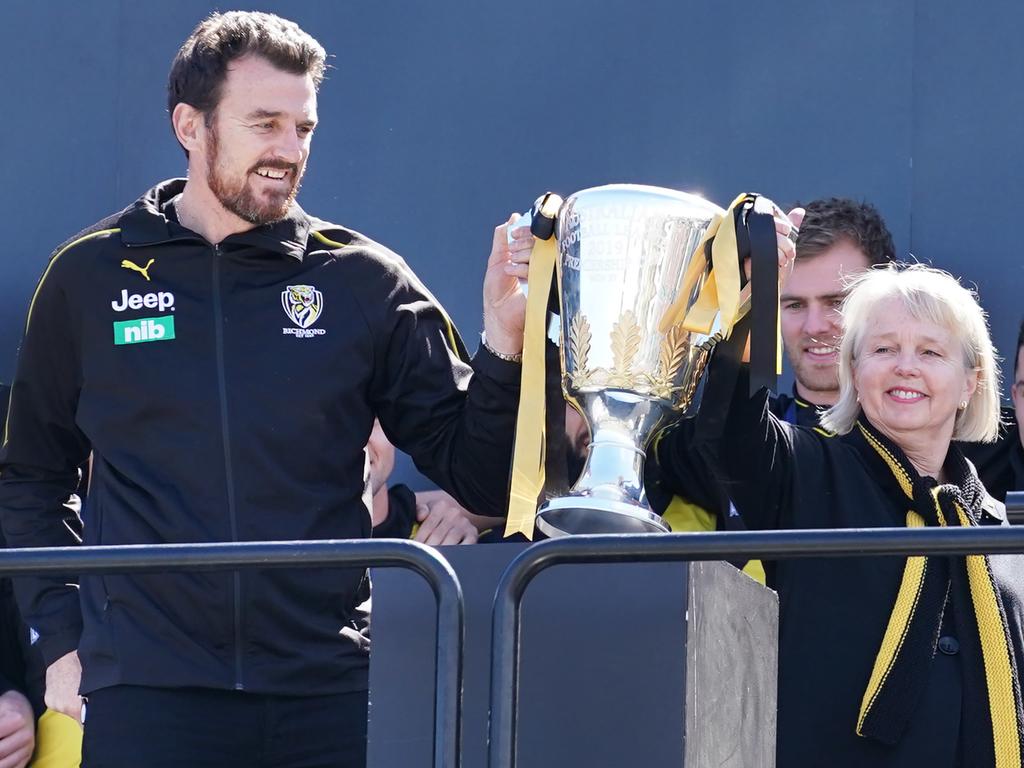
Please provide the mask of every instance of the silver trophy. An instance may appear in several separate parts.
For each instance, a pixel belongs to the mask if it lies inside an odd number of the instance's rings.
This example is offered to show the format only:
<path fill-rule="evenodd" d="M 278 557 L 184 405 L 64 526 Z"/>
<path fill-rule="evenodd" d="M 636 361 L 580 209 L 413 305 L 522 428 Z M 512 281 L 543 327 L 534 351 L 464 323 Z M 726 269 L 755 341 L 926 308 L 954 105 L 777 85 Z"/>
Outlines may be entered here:
<path fill-rule="evenodd" d="M 681 321 L 660 333 L 667 311 L 684 291 L 686 308 L 695 302 L 705 281 L 705 273 L 687 269 L 711 222 L 725 211 L 699 196 L 662 188 L 634 185 L 610 185 L 580 191 L 566 200 L 558 214 L 558 279 L 561 303 L 561 348 L 563 393 L 589 423 L 591 440 L 584 470 L 567 496 L 545 500 L 537 514 L 537 525 L 548 537 L 573 534 L 666 532 L 668 528 L 647 503 L 643 482 L 645 451 L 651 438 L 669 417 L 676 418 L 691 410 L 710 352 L 721 336 L 713 329 L 707 334 L 685 331 Z"/>

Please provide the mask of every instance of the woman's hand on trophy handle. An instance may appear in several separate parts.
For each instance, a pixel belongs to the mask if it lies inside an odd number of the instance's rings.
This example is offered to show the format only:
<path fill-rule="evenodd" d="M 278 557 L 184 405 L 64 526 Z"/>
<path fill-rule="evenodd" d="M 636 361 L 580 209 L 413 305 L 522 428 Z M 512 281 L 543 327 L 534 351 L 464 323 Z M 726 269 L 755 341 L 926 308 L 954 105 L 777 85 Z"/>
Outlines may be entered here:
<path fill-rule="evenodd" d="M 527 278 L 530 253 L 534 242 L 528 227 L 513 227 L 520 214 L 513 213 L 506 222 L 495 228 L 483 286 L 484 329 L 488 345 L 497 352 L 508 355 L 515 355 L 522 351 L 525 320 L 526 298 L 519 280 Z"/>
<path fill-rule="evenodd" d="M 787 215 L 774 203 L 768 201 L 774 218 L 777 240 L 779 275 L 780 284 L 790 272 L 795 258 L 795 249 L 796 237 L 806 211 L 802 208 L 795 208 Z M 744 269 L 747 280 L 751 280 L 751 261 L 749 257 L 744 262 Z"/>
<path fill-rule="evenodd" d="M 778 251 L 779 281 L 780 287 L 792 270 L 796 255 L 795 247 L 797 234 L 805 216 L 805 208 L 794 208 L 787 215 L 776 205 L 771 202 L 775 225 Z M 751 286 L 749 282 L 741 294 L 745 305 L 749 306 Z M 748 336 L 741 360 L 746 363 L 750 358 L 750 340 Z M 751 277 L 751 259 L 747 258 L 743 264 L 748 282 Z"/>

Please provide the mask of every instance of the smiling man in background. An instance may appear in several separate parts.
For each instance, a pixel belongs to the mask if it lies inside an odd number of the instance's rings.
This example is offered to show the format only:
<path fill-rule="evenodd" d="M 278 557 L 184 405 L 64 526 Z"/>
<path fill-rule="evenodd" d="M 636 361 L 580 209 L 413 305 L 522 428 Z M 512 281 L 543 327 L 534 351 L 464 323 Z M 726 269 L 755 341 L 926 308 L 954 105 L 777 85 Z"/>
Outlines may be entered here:
<path fill-rule="evenodd" d="M 841 198 L 830 198 L 809 202 L 796 244 L 796 257 L 793 268 L 780 289 L 781 327 L 784 347 L 795 378 L 793 395 L 780 394 L 773 409 L 787 421 L 805 426 L 817 426 L 818 411 L 835 403 L 839 393 L 837 349 L 842 326 L 839 310 L 845 295 L 844 280 L 870 267 L 890 262 L 896 257 L 891 235 L 879 213 L 869 204 Z"/>

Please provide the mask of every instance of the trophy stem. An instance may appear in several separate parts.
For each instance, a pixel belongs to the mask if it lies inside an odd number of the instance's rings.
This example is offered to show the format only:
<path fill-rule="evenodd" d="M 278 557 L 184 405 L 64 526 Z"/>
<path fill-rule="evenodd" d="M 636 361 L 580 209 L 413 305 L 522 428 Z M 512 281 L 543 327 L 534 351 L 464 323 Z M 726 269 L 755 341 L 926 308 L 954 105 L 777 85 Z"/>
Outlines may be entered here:
<path fill-rule="evenodd" d="M 567 496 L 548 500 L 539 508 L 536 525 L 550 537 L 576 534 L 668 532 L 668 528 L 649 506 L 643 484 L 645 446 L 652 431 L 659 424 L 662 411 L 655 403 L 630 395 L 603 392 L 600 397 L 603 407 L 594 410 L 616 410 L 615 406 L 628 406 L 632 414 L 641 418 L 618 420 L 602 418 L 591 420 L 593 434 L 583 472 Z"/>
<path fill-rule="evenodd" d="M 571 493 L 585 492 L 590 496 L 629 503 L 648 507 L 642 481 L 646 454 L 639 446 L 641 436 L 633 435 L 611 428 L 598 428 L 590 443 L 588 457 L 580 477 L 571 489 Z"/>

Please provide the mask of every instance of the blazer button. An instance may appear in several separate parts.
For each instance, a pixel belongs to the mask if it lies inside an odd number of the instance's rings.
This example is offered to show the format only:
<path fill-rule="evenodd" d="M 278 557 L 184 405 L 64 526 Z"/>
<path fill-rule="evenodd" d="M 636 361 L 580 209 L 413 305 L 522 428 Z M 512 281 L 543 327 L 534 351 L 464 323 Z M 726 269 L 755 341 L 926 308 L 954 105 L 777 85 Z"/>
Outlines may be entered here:
<path fill-rule="evenodd" d="M 959 652 L 959 643 L 957 639 L 951 636 L 942 636 L 938 642 L 938 648 L 942 653 L 950 656 L 955 655 Z"/>

